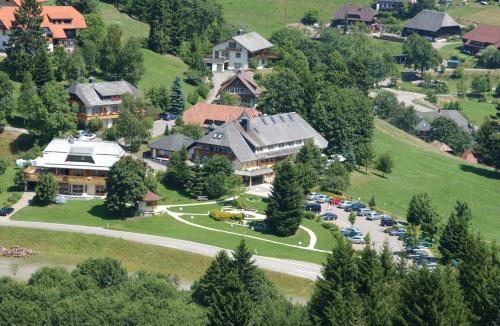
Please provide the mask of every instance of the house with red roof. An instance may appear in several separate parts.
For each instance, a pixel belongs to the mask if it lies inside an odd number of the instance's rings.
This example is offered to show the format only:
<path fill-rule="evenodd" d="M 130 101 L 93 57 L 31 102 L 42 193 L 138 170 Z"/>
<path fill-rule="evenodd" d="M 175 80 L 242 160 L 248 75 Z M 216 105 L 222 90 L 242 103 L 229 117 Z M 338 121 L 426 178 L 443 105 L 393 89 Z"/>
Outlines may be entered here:
<path fill-rule="evenodd" d="M 250 118 L 257 117 L 260 113 L 254 108 L 241 107 L 224 105 L 210 104 L 199 102 L 183 113 L 183 120 L 184 124 L 191 124 L 196 125 L 213 130 L 217 127 L 229 122 L 236 120 L 244 113 Z"/>
<path fill-rule="evenodd" d="M 20 7 L 21 5 L 22 0 L 0 0 L 0 7 Z M 46 0 L 37 0 L 38 3 L 42 3 L 46 2 Z"/>
<path fill-rule="evenodd" d="M 43 6 L 42 11 L 43 21 L 41 25 L 47 40 L 49 52 L 53 50 L 54 46 L 63 46 L 66 50 L 71 51 L 74 49 L 77 30 L 86 29 L 86 23 L 83 15 L 74 8 L 70 6 Z M 17 8 L 16 6 L 9 6 L 5 7 L 0 7 L 0 51 L 5 51 L 7 48 L 12 26 L 15 19 L 14 13 Z"/>
<path fill-rule="evenodd" d="M 479 24 L 476 28 L 462 36 L 463 43 L 463 51 L 473 55 L 479 52 L 483 49 L 491 45 L 495 45 L 497 49 L 500 49 L 500 27 L 483 24 Z"/>
<path fill-rule="evenodd" d="M 258 99 L 262 93 L 262 89 L 260 88 L 252 77 L 250 72 L 244 71 L 238 71 L 237 73 L 222 83 L 217 95 L 219 98 L 222 94 L 226 93 L 231 95 L 241 102 L 242 106 L 255 107 Z"/>

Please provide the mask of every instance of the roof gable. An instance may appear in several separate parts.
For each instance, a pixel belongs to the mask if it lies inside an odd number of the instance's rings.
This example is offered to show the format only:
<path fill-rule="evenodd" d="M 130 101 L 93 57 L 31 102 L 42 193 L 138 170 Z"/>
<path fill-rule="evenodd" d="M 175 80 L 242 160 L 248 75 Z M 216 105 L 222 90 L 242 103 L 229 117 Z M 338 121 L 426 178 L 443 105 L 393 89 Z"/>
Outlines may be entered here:
<path fill-rule="evenodd" d="M 423 30 L 427 31 L 436 32 L 441 28 L 446 27 L 459 27 L 459 25 L 448 13 L 439 11 L 431 10 L 424 9 L 415 16 L 404 25 L 404 28 Z"/>
<path fill-rule="evenodd" d="M 262 92 L 262 90 L 250 76 L 244 72 L 237 72 L 236 74 L 232 76 L 221 84 L 221 86 L 217 94 L 217 96 L 221 94 L 225 89 L 229 87 L 236 81 L 240 81 L 252 94 L 256 96 L 260 96 Z"/>
<path fill-rule="evenodd" d="M 240 35 L 235 36 L 231 38 L 249 51 L 253 53 L 259 51 L 269 48 L 273 46 L 273 44 L 259 34 L 255 32 L 251 32 Z"/>
<path fill-rule="evenodd" d="M 500 49 L 500 27 L 483 24 L 479 24 L 476 28 L 461 37 L 465 40 L 469 40 L 478 42 L 482 42 L 496 45 Z"/>
<path fill-rule="evenodd" d="M 126 81 L 115 81 L 111 82 L 87 83 L 76 84 L 71 86 L 68 91 L 75 96 L 86 106 L 116 105 L 121 103 L 121 99 L 114 99 L 111 97 L 115 96 L 119 97 L 125 94 L 130 94 L 136 97 L 140 95 L 137 88 Z"/>

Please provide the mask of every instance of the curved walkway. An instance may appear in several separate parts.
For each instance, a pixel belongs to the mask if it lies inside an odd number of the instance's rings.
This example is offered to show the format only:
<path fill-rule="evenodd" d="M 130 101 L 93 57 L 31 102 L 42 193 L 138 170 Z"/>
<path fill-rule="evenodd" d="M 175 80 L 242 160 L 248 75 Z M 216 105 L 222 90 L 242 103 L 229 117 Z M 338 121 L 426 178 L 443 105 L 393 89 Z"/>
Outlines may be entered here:
<path fill-rule="evenodd" d="M 236 235 L 272 243 L 302 249 L 327 253 L 328 251 L 314 248 L 317 242 L 317 237 L 313 231 L 301 225 L 298 227 L 302 229 L 308 234 L 310 239 L 308 246 L 303 246 L 288 244 L 276 241 L 230 231 L 221 230 L 209 227 L 196 224 L 185 220 L 180 216 L 187 215 L 208 215 L 206 214 L 194 213 L 174 212 L 168 209 L 174 207 L 197 206 L 203 205 L 214 204 L 217 202 L 206 202 L 202 203 L 198 203 L 182 205 L 183 204 L 170 205 L 158 206 L 157 211 L 164 212 L 168 214 L 180 222 L 196 227 L 208 230 L 229 234 Z M 245 213 L 255 216 L 251 219 L 265 219 L 265 215 L 252 212 L 247 212 Z"/>
<path fill-rule="evenodd" d="M 96 227 L 36 222 L 0 220 L 0 227 L 16 227 L 40 229 L 56 231 L 89 234 L 121 239 L 146 244 L 170 248 L 202 255 L 207 256 L 214 257 L 218 251 L 225 249 L 209 245 L 166 237 L 131 232 L 112 230 Z M 293 260 L 275 258 L 253 255 L 257 265 L 261 268 L 277 272 L 284 273 L 303 278 L 314 280 L 321 274 L 321 266 L 317 264 Z"/>

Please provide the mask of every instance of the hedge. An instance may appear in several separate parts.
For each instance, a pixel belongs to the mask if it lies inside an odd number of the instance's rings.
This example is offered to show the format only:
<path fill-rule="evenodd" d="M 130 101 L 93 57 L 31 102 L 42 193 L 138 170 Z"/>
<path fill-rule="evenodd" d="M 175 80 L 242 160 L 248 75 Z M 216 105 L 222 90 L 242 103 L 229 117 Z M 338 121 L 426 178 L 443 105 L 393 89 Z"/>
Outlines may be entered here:
<path fill-rule="evenodd" d="M 245 218 L 243 213 L 237 213 L 225 212 L 217 210 L 213 210 L 212 212 L 211 210 L 208 216 L 217 221 L 241 221 Z"/>

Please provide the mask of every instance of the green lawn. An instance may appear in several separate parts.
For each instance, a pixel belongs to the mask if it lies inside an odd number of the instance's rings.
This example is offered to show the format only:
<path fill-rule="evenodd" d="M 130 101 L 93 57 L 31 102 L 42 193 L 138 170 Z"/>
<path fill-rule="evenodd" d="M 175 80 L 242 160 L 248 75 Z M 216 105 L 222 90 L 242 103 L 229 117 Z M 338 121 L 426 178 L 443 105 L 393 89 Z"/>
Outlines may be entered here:
<path fill-rule="evenodd" d="M 459 100 L 462 107 L 462 112 L 467 116 L 468 120 L 474 123 L 479 127 L 487 117 L 493 114 L 497 111 L 495 109 L 495 105 L 485 102 L 481 102 L 470 100 Z"/>
<path fill-rule="evenodd" d="M 149 31 L 149 25 L 132 18 L 129 16 L 120 12 L 111 4 L 103 2 L 99 2 L 99 9 L 103 17 L 105 23 L 109 25 L 112 24 L 116 24 L 120 26 L 126 38 L 131 37 L 139 37 L 144 38 L 148 37 Z"/>
<path fill-rule="evenodd" d="M 395 166 L 392 174 L 384 178 L 375 172 L 367 175 L 356 173 L 351 180 L 352 186 L 350 190 L 352 196 L 367 201 L 375 194 L 377 206 L 404 218 L 408 202 L 413 194 L 424 191 L 428 192 L 442 217 L 446 220 L 449 216 L 457 200 L 467 201 L 472 209 L 474 216 L 472 223 L 474 229 L 481 232 L 486 239 L 493 240 L 500 240 L 500 218 L 500 205 L 499 190 L 500 173 L 483 166 L 469 164 L 457 158 L 438 152 L 424 142 L 403 132 L 384 122 L 377 120 L 374 138 L 374 146 L 377 154 L 388 151 L 392 154 Z"/>
<path fill-rule="evenodd" d="M 88 258 L 111 257 L 119 260 L 131 272 L 142 270 L 165 274 L 175 275 L 184 280 L 193 281 L 199 278 L 205 271 L 212 259 L 209 257 L 162 247 L 142 244 L 123 240 L 91 235 L 31 229 L 0 227 L 0 233 L 1 245 L 5 247 L 18 246 L 35 249 L 40 255 L 19 260 L 19 266 L 36 263 L 74 265 Z M 268 277 L 284 295 L 292 295 L 308 299 L 315 284 L 311 281 L 294 277 L 284 274 L 266 271 Z"/>
<path fill-rule="evenodd" d="M 461 52 L 462 42 L 458 41 L 454 41 L 450 44 L 446 45 L 439 49 L 439 52 L 443 58 L 444 59 L 446 60 L 452 57 L 456 57 L 457 58 L 462 62 L 461 65 L 468 68 L 474 66 L 474 57 L 463 53 Z"/>
<path fill-rule="evenodd" d="M 245 1 L 237 0 L 220 0 L 219 3 L 223 6 L 225 19 L 230 25 L 247 30 L 253 30 L 258 32 L 267 38 L 271 35 L 273 31 L 286 27 L 285 20 L 285 5 L 287 2 L 287 22 L 290 23 L 300 21 L 306 11 L 312 9 L 318 10 L 320 14 L 320 21 L 323 23 L 332 19 L 336 10 L 347 2 L 336 0 L 252 0 Z M 353 3 L 368 4 L 370 1 L 362 0 L 357 0 Z"/>
<path fill-rule="evenodd" d="M 469 5 L 456 7 L 446 11 L 460 23 L 467 25 L 473 23 L 482 23 L 500 26 L 500 7 L 496 4 L 484 6 L 478 3 L 474 3 Z"/>
<path fill-rule="evenodd" d="M 212 245 L 230 249 L 235 247 L 242 237 L 236 235 L 224 234 L 214 231 L 204 230 L 184 224 L 169 216 L 140 217 L 123 220 L 112 217 L 106 211 L 102 200 L 91 200 L 89 201 L 69 201 L 64 206 L 52 205 L 44 207 L 32 206 L 23 209 L 16 213 L 12 218 L 16 220 L 39 221 L 57 223 L 94 226 L 126 231 L 157 235 L 178 238 Z M 323 262 L 325 254 L 317 252 L 313 252 L 304 250 L 247 238 L 246 240 L 251 247 L 256 249 L 259 255 L 282 258 L 294 259 L 319 263 Z M 284 242 L 293 241 L 298 242 L 299 237 L 304 237 L 300 230 L 298 238 L 281 239 L 274 236 L 273 240 Z M 221 229 L 230 228 L 227 224 L 217 223 L 216 227 Z M 251 230 L 255 236 L 267 237 L 267 236 Z M 207 219 L 206 224 L 214 221 L 208 221 L 208 217 L 199 217 Z"/>

